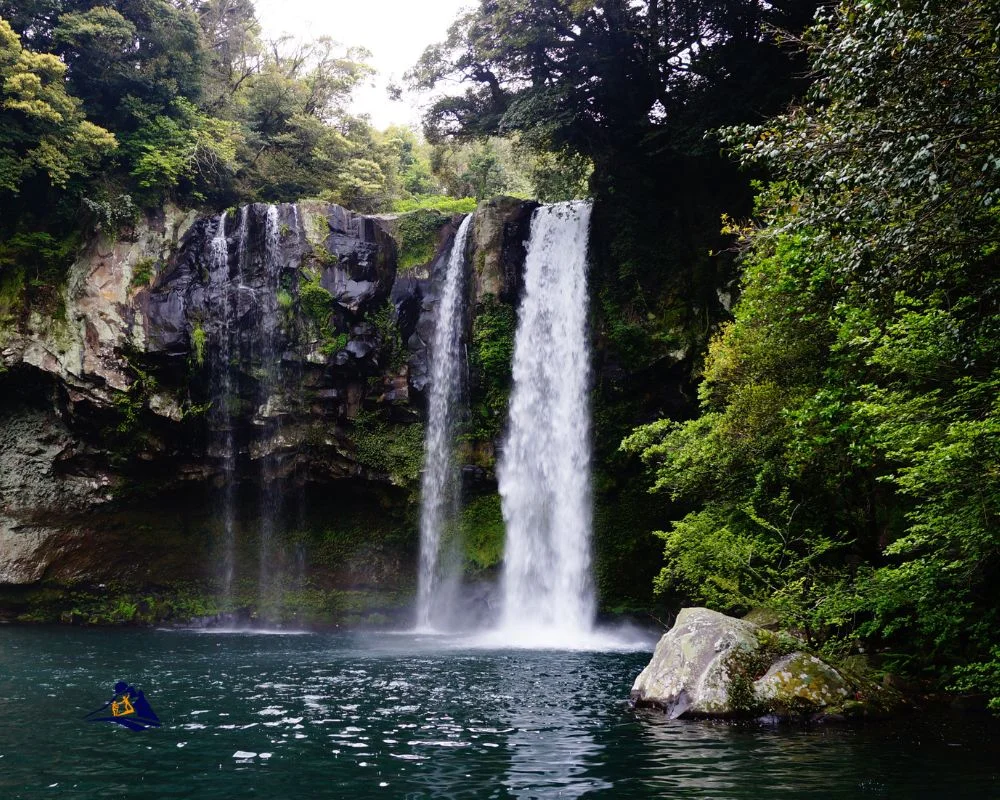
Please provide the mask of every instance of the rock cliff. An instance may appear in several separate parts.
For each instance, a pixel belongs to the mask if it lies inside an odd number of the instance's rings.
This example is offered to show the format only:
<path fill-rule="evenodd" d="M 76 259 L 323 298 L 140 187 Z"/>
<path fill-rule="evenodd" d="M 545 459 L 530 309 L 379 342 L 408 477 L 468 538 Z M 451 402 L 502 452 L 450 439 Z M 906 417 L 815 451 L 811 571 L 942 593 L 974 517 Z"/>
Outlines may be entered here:
<path fill-rule="evenodd" d="M 129 621 L 216 612 L 221 563 L 228 558 L 235 577 L 231 609 L 253 603 L 263 532 L 261 519 L 271 514 L 283 534 L 271 557 L 289 600 L 285 613 L 331 622 L 380 619 L 404 606 L 411 590 L 416 539 L 415 492 L 422 454 L 422 417 L 428 382 L 427 349 L 442 272 L 458 219 L 439 214 L 421 228 L 417 243 L 405 218 L 362 216 L 333 205 L 307 202 L 274 206 L 257 204 L 211 216 L 168 206 L 116 239 L 94 238 L 73 264 L 53 309 L 23 311 L 0 324 L 0 615 L 12 618 Z M 532 203 L 503 198 L 481 205 L 469 246 L 470 287 L 467 344 L 472 344 L 479 310 L 504 307 L 512 319 Z M 470 477 L 489 486 L 497 426 L 469 439 Z M 503 377 L 484 375 L 479 363 L 470 390 Z M 236 552 L 225 554 L 225 525 L 235 528 Z M 401 267 L 401 250 L 425 255 Z M 224 502 L 233 510 L 227 523 L 218 512 Z"/>

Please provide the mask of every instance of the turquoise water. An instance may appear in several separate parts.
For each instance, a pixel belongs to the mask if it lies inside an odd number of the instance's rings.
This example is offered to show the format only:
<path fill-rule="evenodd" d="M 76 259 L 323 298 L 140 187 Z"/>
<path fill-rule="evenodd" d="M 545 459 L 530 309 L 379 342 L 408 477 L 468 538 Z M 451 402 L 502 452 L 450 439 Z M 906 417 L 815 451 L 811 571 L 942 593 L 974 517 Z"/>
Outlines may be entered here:
<path fill-rule="evenodd" d="M 983 798 L 1000 796 L 997 726 L 977 714 L 930 720 L 915 716 L 887 724 L 812 729 L 666 721 L 659 714 L 629 710 L 624 698 L 649 654 L 479 650 L 455 641 L 391 634 L 310 634 L 297 636 L 129 630 L 89 630 L 0 626 L 0 799 L 11 798 L 417 798 L 644 797 L 691 798 Z M 81 720 L 104 703 L 120 678 L 141 686 L 164 727 L 141 732 Z"/>

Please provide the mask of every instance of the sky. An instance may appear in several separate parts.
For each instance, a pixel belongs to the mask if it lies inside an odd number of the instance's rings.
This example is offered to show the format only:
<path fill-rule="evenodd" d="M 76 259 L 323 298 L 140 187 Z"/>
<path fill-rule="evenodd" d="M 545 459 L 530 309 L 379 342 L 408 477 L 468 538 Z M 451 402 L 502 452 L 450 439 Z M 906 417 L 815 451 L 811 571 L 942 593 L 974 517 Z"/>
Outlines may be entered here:
<path fill-rule="evenodd" d="M 391 79 L 401 83 L 404 72 L 414 65 L 427 46 L 443 40 L 449 27 L 462 9 L 475 5 L 474 0 L 255 0 L 257 15 L 267 39 L 286 33 L 302 38 L 328 36 L 342 45 L 366 47 L 372 53 L 371 64 L 378 72 L 370 86 L 361 87 L 355 92 L 354 112 L 370 114 L 373 124 L 380 129 L 392 124 L 419 125 L 419 98 L 405 93 L 401 102 L 390 102 L 385 87 Z"/>

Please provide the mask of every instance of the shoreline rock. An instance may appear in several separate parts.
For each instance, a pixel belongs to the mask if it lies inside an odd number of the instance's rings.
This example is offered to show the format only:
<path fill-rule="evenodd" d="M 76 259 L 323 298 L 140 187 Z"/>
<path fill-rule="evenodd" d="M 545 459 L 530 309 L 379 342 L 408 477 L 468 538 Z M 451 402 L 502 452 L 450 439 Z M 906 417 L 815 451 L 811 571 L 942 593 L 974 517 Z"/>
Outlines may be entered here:
<path fill-rule="evenodd" d="M 833 720 L 881 716 L 900 705 L 898 694 L 839 669 L 803 650 L 801 642 L 789 636 L 771 632 L 748 620 L 735 618 L 704 608 L 686 608 L 680 612 L 673 628 L 661 637 L 650 662 L 635 680 L 630 696 L 632 706 L 661 709 L 669 719 L 732 719 L 747 718 Z"/>

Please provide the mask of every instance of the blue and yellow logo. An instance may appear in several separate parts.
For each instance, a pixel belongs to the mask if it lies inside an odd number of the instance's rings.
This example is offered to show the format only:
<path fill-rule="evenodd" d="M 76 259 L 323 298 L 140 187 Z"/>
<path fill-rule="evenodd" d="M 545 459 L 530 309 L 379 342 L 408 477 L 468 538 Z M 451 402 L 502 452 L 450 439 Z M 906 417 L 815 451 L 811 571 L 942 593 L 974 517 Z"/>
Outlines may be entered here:
<path fill-rule="evenodd" d="M 144 730 L 151 727 L 160 727 L 161 722 L 147 700 L 143 691 L 125 682 L 121 681 L 115 684 L 113 697 L 103 706 L 87 715 L 84 720 L 91 722 L 107 722 L 120 725 L 131 730 Z"/>

